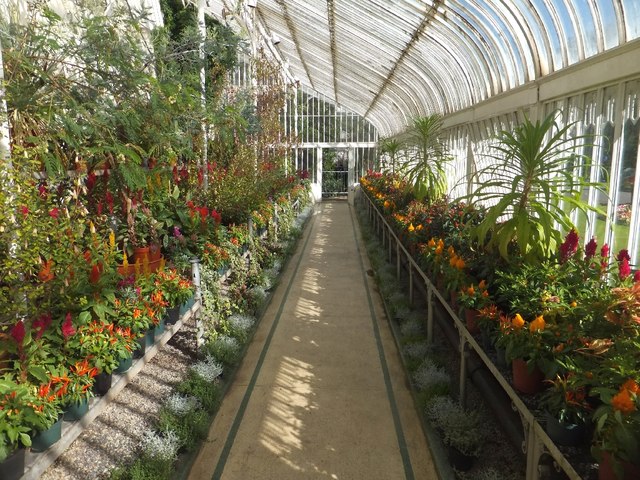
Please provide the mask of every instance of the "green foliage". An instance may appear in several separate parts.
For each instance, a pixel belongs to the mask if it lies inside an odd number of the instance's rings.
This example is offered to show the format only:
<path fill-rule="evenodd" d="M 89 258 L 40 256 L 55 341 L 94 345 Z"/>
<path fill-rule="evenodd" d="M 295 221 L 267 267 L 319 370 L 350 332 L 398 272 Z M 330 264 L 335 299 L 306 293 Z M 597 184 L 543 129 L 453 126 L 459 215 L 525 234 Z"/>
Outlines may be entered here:
<path fill-rule="evenodd" d="M 442 124 L 442 119 L 440 115 L 434 114 L 429 116 L 415 118 L 412 125 L 399 137 L 407 153 L 408 161 L 402 166 L 402 172 L 413 186 L 414 195 L 416 199 L 423 200 L 428 204 L 441 198 L 447 192 L 447 184 L 445 172 L 445 165 L 451 158 L 447 155 L 446 146 L 441 138 Z"/>
<path fill-rule="evenodd" d="M 216 411 L 221 400 L 221 385 L 217 382 L 208 382 L 190 370 L 188 377 L 178 386 L 177 391 L 183 394 L 192 396 L 198 399 L 206 412 L 212 413 Z"/>
<path fill-rule="evenodd" d="M 572 229 L 571 213 L 576 210 L 584 212 L 599 210 L 585 202 L 582 197 L 584 190 L 589 187 L 603 189 L 602 184 L 592 182 L 575 172 L 580 169 L 590 172 L 591 160 L 577 153 L 587 137 L 571 137 L 569 133 L 573 125 L 559 126 L 554 112 L 541 121 L 533 122 L 527 119 L 512 131 L 502 131 L 498 139 L 499 143 L 493 147 L 496 153 L 490 156 L 495 162 L 478 172 L 478 182 L 471 199 L 487 207 L 486 216 L 474 231 L 474 236 L 492 252 L 498 252 L 504 259 L 520 255 L 528 262 L 534 262 L 549 257 L 561 241 L 562 230 L 566 232 Z"/>
<path fill-rule="evenodd" d="M 162 431 L 170 430 L 176 433 L 180 441 L 181 448 L 187 451 L 192 451 L 196 449 L 204 438 L 206 438 L 209 427 L 209 423 L 210 418 L 207 412 L 199 409 L 189 411 L 184 416 L 179 416 L 164 408 L 159 414 L 158 429 Z"/>
<path fill-rule="evenodd" d="M 403 149 L 403 146 L 399 139 L 391 137 L 392 138 L 384 138 L 379 140 L 378 145 L 379 152 L 381 156 L 384 155 L 388 155 L 391 168 L 391 173 L 395 174 L 396 170 L 396 166 L 399 159 L 400 153 Z"/>

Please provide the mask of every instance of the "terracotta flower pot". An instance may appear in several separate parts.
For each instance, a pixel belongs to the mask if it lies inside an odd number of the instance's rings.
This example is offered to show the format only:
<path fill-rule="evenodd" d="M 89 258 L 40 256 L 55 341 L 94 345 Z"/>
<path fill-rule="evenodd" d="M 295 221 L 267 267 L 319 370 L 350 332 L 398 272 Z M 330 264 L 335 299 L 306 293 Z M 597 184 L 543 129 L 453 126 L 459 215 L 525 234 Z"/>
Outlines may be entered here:
<path fill-rule="evenodd" d="M 149 246 L 149 262 L 154 262 L 160 260 L 162 256 L 161 248 L 160 244 L 154 243 L 150 245 Z"/>
<path fill-rule="evenodd" d="M 598 480 L 636 480 L 640 478 L 640 465 L 620 460 L 619 459 L 622 475 L 623 476 L 617 476 L 614 468 L 614 460 L 609 452 L 604 451 L 601 463 L 600 461 L 598 472 Z"/>
<path fill-rule="evenodd" d="M 521 359 L 514 359 L 512 363 L 513 384 L 515 389 L 522 393 L 529 394 L 533 394 L 542 390 L 544 385 L 544 373 L 537 367 L 530 371 L 525 360 Z"/>
<path fill-rule="evenodd" d="M 144 264 L 145 258 L 149 261 L 150 248 L 151 247 L 148 246 L 144 247 L 135 247 L 134 250 L 133 256 L 132 258 L 134 264 L 138 261 L 139 261 Z"/>
<path fill-rule="evenodd" d="M 465 309 L 465 318 L 466 326 L 468 330 L 471 334 L 476 334 L 480 332 L 479 323 L 478 325 L 477 321 L 479 314 L 477 310 L 471 309 Z"/>

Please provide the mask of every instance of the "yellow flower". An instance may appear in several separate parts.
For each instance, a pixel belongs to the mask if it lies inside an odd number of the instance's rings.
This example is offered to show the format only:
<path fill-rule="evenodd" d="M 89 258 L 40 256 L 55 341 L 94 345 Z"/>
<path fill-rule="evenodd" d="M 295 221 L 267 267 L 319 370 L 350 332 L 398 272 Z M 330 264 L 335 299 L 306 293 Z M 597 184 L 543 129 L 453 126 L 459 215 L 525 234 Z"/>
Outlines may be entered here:
<path fill-rule="evenodd" d="M 387 200 L 385 200 L 383 205 L 385 209 L 388 209 L 390 205 L 390 202 Z"/>
<path fill-rule="evenodd" d="M 415 228 L 411 222 L 408 228 L 408 231 L 411 232 L 412 232 L 416 229 Z"/>
<path fill-rule="evenodd" d="M 531 332 L 542 331 L 544 330 L 546 324 L 544 319 L 542 315 L 536 317 L 530 324 L 529 328 Z"/>
<path fill-rule="evenodd" d="M 109 245 L 111 249 L 115 248 L 115 235 L 113 231 L 114 230 L 110 230 L 109 235 Z"/>
<path fill-rule="evenodd" d="M 570 307 L 574 308 L 577 307 L 577 303 L 576 301 L 572 301 L 570 304 Z"/>
<path fill-rule="evenodd" d="M 423 225 L 421 224 L 420 224 L 415 228 L 419 231 L 423 229 Z"/>
<path fill-rule="evenodd" d="M 514 317 L 511 322 L 513 327 L 518 330 L 522 328 L 524 326 L 525 322 L 521 315 L 518 312 Z"/>

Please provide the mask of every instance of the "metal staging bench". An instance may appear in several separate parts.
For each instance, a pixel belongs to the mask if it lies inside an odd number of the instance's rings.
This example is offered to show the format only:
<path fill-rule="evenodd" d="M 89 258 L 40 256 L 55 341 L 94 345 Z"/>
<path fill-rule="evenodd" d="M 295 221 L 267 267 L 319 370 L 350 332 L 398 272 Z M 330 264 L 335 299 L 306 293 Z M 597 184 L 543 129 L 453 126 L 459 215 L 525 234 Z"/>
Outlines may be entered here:
<path fill-rule="evenodd" d="M 427 341 L 433 343 L 433 332 L 434 324 L 438 319 L 434 312 L 436 305 L 444 309 L 453 320 L 458 336 L 458 350 L 460 354 L 459 384 L 460 402 L 464 404 L 470 351 L 474 352 L 502 389 L 502 393 L 507 396 L 513 410 L 518 413 L 524 433 L 522 441 L 522 449 L 526 456 L 526 480 L 537 480 L 540 476 L 540 459 L 546 454 L 551 456 L 557 468 L 562 470 L 570 480 L 582 480 L 580 476 L 564 455 L 546 433 L 534 415 L 486 353 L 467 329 L 464 323 L 437 289 L 396 235 L 384 217 L 367 195 L 360 191 L 358 197 L 359 201 L 366 209 L 374 230 L 381 239 L 383 246 L 388 252 L 388 260 L 392 263 L 395 252 L 396 274 L 400 279 L 403 267 L 408 271 L 409 291 L 409 300 L 413 303 L 416 290 L 422 285 L 426 290 L 427 312 Z M 490 396 L 496 392 L 485 392 Z M 483 391 L 481 383 L 478 387 Z"/>

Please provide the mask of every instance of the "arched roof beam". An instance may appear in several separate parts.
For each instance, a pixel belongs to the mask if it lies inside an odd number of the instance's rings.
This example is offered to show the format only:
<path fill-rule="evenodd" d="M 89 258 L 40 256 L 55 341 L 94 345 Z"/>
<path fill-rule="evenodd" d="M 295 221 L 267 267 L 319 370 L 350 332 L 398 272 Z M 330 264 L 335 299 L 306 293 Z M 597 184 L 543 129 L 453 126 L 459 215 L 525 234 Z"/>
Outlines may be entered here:
<path fill-rule="evenodd" d="M 391 69 L 386 79 L 372 100 L 367 110 L 367 113 L 373 108 L 385 91 L 389 82 L 392 80 L 399 65 L 401 65 L 405 60 L 410 51 L 419 39 L 422 33 L 431 21 L 442 1 L 443 0 L 434 0 L 432 5 L 428 7 L 420 24 L 405 47 L 401 52 L 396 62 Z"/>

